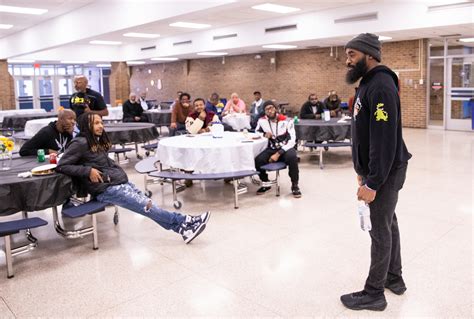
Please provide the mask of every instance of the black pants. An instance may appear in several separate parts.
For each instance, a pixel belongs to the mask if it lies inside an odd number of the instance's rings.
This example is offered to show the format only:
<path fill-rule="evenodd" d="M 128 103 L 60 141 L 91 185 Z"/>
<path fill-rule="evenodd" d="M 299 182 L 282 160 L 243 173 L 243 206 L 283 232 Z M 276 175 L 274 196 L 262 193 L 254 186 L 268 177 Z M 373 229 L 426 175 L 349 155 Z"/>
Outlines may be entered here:
<path fill-rule="evenodd" d="M 371 262 L 369 274 L 364 288 L 367 293 L 376 295 L 384 292 L 384 285 L 387 278 L 391 280 L 401 276 L 402 272 L 400 245 L 400 238 L 397 218 L 395 211 L 398 199 L 398 192 L 403 186 L 406 176 L 407 166 L 406 164 L 392 171 L 387 180 L 377 192 L 375 200 L 370 205 L 370 215 L 372 226 L 370 233 L 371 239 Z"/>
<path fill-rule="evenodd" d="M 290 178 L 292 183 L 293 184 L 297 185 L 299 180 L 299 174 L 298 161 L 296 151 L 293 147 L 279 157 L 279 162 L 283 162 L 287 164 Z M 268 181 L 268 173 L 264 170 L 260 170 L 261 166 L 268 164 L 271 156 L 277 152 L 275 150 L 268 148 L 261 152 L 255 159 L 255 163 L 256 169 L 260 171 L 259 178 L 260 176 L 261 181 Z"/>

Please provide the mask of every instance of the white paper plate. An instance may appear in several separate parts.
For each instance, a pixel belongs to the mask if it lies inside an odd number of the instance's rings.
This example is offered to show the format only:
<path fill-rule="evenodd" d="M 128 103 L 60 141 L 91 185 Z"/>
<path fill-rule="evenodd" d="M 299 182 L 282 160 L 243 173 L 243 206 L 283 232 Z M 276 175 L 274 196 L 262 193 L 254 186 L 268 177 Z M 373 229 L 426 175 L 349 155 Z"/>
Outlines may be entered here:
<path fill-rule="evenodd" d="M 31 171 L 32 175 L 40 176 L 53 174 L 54 172 L 54 170 L 57 166 L 57 164 L 45 164 L 47 165 L 43 165 L 33 168 Z"/>

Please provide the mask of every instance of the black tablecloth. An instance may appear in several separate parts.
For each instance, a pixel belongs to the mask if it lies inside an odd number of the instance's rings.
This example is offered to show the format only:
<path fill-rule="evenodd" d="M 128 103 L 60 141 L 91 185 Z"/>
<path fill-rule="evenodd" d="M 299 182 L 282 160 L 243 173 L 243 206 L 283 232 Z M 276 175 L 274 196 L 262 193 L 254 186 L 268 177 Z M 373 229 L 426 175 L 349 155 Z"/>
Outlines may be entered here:
<path fill-rule="evenodd" d="M 29 157 L 17 157 L 12 160 L 12 168 L 7 171 L 0 171 L 0 216 L 12 214 L 21 211 L 36 211 L 59 205 L 65 202 L 73 193 L 72 185 L 72 181 L 70 177 L 62 174 L 56 173 L 46 176 L 35 176 L 28 178 L 23 178 L 17 177 L 18 173 L 30 171 L 33 168 L 47 163 L 38 163 L 35 157 L 27 156 Z"/>
<path fill-rule="evenodd" d="M 295 125 L 296 136 L 298 140 L 313 141 L 323 141 L 332 140 L 337 141 L 351 138 L 351 124 L 350 120 L 346 120 L 346 123 L 340 123 L 336 122 L 341 118 L 333 118 L 329 121 L 319 120 L 304 120 L 306 119 L 299 120 L 299 123 Z"/>
<path fill-rule="evenodd" d="M 3 129 L 12 128 L 10 129 L 20 130 L 24 130 L 25 125 L 27 121 L 35 119 L 50 118 L 52 118 L 57 117 L 57 113 L 40 113 L 36 114 L 25 114 L 17 115 L 5 116 L 3 120 L 2 127 Z"/>
<path fill-rule="evenodd" d="M 112 144 L 137 143 L 143 143 L 157 138 L 159 134 L 154 123 L 116 123 L 112 124 L 105 124 L 104 127 L 110 139 Z"/>
<path fill-rule="evenodd" d="M 147 116 L 149 122 L 152 123 L 156 124 L 158 126 L 169 126 L 171 122 L 171 110 L 162 110 L 160 111 L 156 111 L 152 112 L 148 111 L 143 113 Z"/>

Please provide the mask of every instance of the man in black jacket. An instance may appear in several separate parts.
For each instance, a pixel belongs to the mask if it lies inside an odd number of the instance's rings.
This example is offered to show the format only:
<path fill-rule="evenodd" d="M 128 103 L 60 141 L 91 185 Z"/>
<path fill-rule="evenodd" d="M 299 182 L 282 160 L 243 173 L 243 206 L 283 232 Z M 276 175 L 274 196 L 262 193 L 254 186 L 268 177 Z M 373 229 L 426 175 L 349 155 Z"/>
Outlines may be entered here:
<path fill-rule="evenodd" d="M 140 103 L 138 102 L 136 94 L 132 92 L 131 94 L 130 92 L 129 98 L 123 105 L 123 122 L 148 122 L 147 116 L 143 114 L 145 112 L 144 111 Z"/>
<path fill-rule="evenodd" d="M 175 232 L 181 235 L 187 245 L 204 230 L 210 217 L 210 211 L 197 216 L 184 215 L 176 212 L 169 212 L 157 206 L 134 185 L 128 179 L 127 173 L 108 156 L 111 144 L 105 131 L 101 117 L 97 114 L 87 113 L 78 118 L 80 133 L 71 143 L 58 164 L 56 171 L 74 177 L 79 187 L 95 197 L 97 201 L 120 206 L 151 219 L 164 228 Z"/>
<path fill-rule="evenodd" d="M 366 33 L 357 36 L 347 43 L 345 47 L 348 71 L 345 79 L 350 85 L 361 79 L 355 98 L 352 125 L 352 157 L 359 185 L 357 193 L 357 198 L 369 204 L 372 227 L 370 234 L 372 243 L 371 250 L 371 264 L 368 278 L 362 291 L 341 296 L 342 303 L 348 308 L 356 310 L 364 309 L 382 311 L 387 305 L 384 293 L 384 286 L 399 296 L 407 290 L 402 277 L 399 230 L 395 211 L 399 191 L 403 186 L 406 175 L 408 161 L 411 156 L 406 147 L 402 137 L 401 111 L 398 90 L 398 79 L 394 72 L 384 65 L 380 65 L 381 57 L 381 46 L 377 35 Z"/>
<path fill-rule="evenodd" d="M 88 88 L 88 80 L 86 76 L 82 75 L 77 75 L 74 79 L 74 85 L 76 92 L 71 96 L 70 101 L 70 108 L 75 112 L 77 117 L 79 117 L 83 113 L 93 112 L 102 116 L 108 116 L 108 110 L 102 95 L 98 92 Z"/>
<path fill-rule="evenodd" d="M 71 140 L 76 121 L 76 116 L 73 111 L 66 109 L 58 112 L 58 120 L 50 123 L 39 131 L 29 140 L 22 146 L 19 153 L 23 156 L 37 155 L 38 149 L 44 149 L 45 154 L 56 153 L 61 153 L 65 151 L 67 145 Z"/>
<path fill-rule="evenodd" d="M 300 112 L 300 118 L 303 119 L 321 119 L 321 115 L 324 111 L 324 107 L 323 103 L 319 101 L 316 95 L 316 94 L 313 93 L 309 95 L 308 100 L 302 106 Z"/>

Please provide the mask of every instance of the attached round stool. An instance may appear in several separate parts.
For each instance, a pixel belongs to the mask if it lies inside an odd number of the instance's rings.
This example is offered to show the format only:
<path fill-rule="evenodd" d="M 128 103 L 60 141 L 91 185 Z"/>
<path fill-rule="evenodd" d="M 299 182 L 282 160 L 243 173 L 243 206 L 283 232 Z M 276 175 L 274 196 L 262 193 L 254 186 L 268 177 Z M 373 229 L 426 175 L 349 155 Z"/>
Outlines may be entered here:
<path fill-rule="evenodd" d="M 261 169 L 267 171 L 267 172 L 274 171 L 276 172 L 276 176 L 274 180 L 270 180 L 266 182 L 261 181 L 261 186 L 264 187 L 271 187 L 272 185 L 276 185 L 276 196 L 280 196 L 279 174 L 279 170 L 286 169 L 287 165 L 283 162 L 274 162 L 261 166 Z"/>

